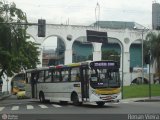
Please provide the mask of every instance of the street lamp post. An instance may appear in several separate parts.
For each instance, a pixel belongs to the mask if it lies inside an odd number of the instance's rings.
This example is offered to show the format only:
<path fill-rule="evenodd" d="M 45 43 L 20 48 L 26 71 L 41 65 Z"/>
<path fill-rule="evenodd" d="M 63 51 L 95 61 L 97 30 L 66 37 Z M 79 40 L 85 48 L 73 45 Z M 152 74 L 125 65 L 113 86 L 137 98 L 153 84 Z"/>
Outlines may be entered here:
<path fill-rule="evenodd" d="M 150 75 L 151 71 L 150 73 L 150 67 L 151 55 L 151 51 L 149 49 L 149 99 L 151 99 L 151 73 Z"/>
<path fill-rule="evenodd" d="M 144 48 L 143 43 L 143 36 L 145 28 L 144 30 L 143 28 L 142 33 L 142 84 L 144 80 L 144 64 L 143 60 L 144 56 L 143 52 Z"/>
<path fill-rule="evenodd" d="M 142 31 L 141 36 L 142 34 L 141 46 L 142 50 L 141 51 L 142 57 L 141 55 L 142 62 L 141 60 L 142 64 L 141 66 L 142 68 L 142 83 L 144 80 L 144 64 L 143 59 L 144 55 L 143 52 L 144 46 L 143 45 L 143 41 L 144 37 L 143 39 L 144 35 L 144 31 L 147 29 L 143 28 Z M 135 25 L 134 29 L 137 29 Z"/>

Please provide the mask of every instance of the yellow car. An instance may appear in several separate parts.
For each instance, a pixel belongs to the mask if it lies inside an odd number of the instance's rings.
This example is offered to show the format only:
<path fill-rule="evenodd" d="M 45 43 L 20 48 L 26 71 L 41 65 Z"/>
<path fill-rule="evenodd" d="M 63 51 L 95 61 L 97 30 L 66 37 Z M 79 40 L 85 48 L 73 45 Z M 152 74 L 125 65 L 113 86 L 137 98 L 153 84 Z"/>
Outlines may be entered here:
<path fill-rule="evenodd" d="M 15 86 L 14 88 L 13 86 L 12 94 L 16 95 L 19 91 L 19 88 Z"/>
<path fill-rule="evenodd" d="M 19 99 L 26 98 L 25 91 L 19 91 L 17 94 L 17 99 Z"/>

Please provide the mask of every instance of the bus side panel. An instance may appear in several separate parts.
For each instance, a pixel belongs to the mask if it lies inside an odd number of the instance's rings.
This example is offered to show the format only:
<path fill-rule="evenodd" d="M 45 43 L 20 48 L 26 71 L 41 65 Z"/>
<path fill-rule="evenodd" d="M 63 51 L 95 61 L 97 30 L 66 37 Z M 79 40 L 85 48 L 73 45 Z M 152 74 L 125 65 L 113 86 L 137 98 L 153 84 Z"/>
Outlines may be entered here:
<path fill-rule="evenodd" d="M 44 93 L 45 99 L 52 101 L 71 101 L 71 94 L 74 90 L 77 93 L 80 99 L 81 102 L 81 83 L 79 82 L 67 82 L 69 83 L 65 82 L 67 83 L 63 82 L 65 83 L 38 83 L 37 86 L 37 95 L 39 95 L 39 92 L 42 91 Z"/>

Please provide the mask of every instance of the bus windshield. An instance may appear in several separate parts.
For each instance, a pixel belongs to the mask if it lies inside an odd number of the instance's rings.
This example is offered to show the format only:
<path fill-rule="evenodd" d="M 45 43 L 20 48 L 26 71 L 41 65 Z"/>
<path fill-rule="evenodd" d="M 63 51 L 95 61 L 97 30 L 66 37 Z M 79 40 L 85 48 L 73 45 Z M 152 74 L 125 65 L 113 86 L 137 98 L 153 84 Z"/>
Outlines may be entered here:
<path fill-rule="evenodd" d="M 119 73 L 118 69 L 105 69 L 101 68 L 103 69 L 93 69 L 91 70 L 90 81 L 91 87 L 96 88 L 111 88 L 120 87 L 120 80 Z"/>

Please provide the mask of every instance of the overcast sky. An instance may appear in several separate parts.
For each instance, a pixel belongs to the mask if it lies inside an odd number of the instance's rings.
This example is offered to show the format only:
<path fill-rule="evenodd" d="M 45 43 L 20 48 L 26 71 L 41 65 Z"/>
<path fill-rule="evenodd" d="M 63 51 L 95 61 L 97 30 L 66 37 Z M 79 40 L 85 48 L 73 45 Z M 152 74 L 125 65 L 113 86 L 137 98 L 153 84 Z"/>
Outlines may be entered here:
<path fill-rule="evenodd" d="M 152 2 L 154 0 L 7 0 L 10 2 L 15 2 L 18 8 L 22 9 L 23 11 L 27 13 L 29 23 L 30 22 L 37 22 L 37 20 L 41 18 L 46 19 L 47 24 L 48 23 L 59 24 L 65 24 L 69 22 L 69 24 L 85 25 L 89 25 L 96 21 L 95 14 L 95 9 L 97 5 L 97 1 L 99 3 L 100 7 L 100 16 L 99 20 L 108 21 L 131 21 L 136 22 L 150 28 L 151 24 Z M 98 6 L 96 11 L 97 13 L 98 11 Z M 157 2 L 160 2 L 160 0 L 157 0 Z"/>

